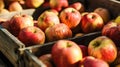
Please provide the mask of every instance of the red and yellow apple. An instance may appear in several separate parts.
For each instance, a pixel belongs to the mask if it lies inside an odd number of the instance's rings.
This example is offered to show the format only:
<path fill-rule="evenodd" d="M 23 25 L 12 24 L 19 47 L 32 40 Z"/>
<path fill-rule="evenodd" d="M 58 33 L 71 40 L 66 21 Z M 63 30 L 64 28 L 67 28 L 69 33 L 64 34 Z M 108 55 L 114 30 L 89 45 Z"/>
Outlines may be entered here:
<path fill-rule="evenodd" d="M 45 28 L 52 26 L 56 24 L 59 24 L 60 22 L 59 18 L 57 14 L 51 11 L 47 10 L 43 12 L 38 18 L 38 24 L 37 24 L 39 28 L 40 28 L 44 31 L 47 29 Z"/>
<path fill-rule="evenodd" d="M 83 58 L 81 62 L 80 62 L 78 67 L 110 67 L 108 63 L 103 60 L 95 58 L 96 57 L 91 56 L 87 56 Z"/>
<path fill-rule="evenodd" d="M 49 27 L 45 30 L 46 38 L 46 40 L 50 42 L 51 41 L 56 41 L 57 40 L 71 38 L 72 36 L 72 32 L 70 28 L 66 25 L 62 23 L 58 24 L 57 24 L 53 26 Z"/>
<path fill-rule="evenodd" d="M 89 55 L 99 59 L 101 59 L 109 63 L 111 63 L 116 59 L 117 55 L 117 48 L 114 42 L 109 38 L 105 36 L 100 36 L 98 37 L 94 38 L 96 39 L 91 40 L 88 46 L 88 53 Z"/>
<path fill-rule="evenodd" d="M 21 30 L 20 31 L 19 36 L 18 34 L 18 39 L 25 44 L 25 46 L 37 45 L 41 45 L 44 44 L 45 40 L 45 35 L 43 31 L 39 28 L 34 26 L 28 26 L 30 27 L 26 27 Z"/>
<path fill-rule="evenodd" d="M 10 32 L 14 35 L 17 36 L 19 34 L 20 30 L 26 27 L 30 26 L 34 26 L 34 23 L 32 18 L 31 15 L 23 14 L 19 15 L 14 15 L 10 20 L 10 24 L 9 22 L 10 26 L 9 24 L 10 28 Z"/>
<path fill-rule="evenodd" d="M 73 8 L 69 7 L 67 8 L 66 8 L 60 12 L 60 17 L 59 15 L 61 22 L 62 23 L 63 23 L 67 25 L 70 29 L 73 29 L 78 26 L 81 20 L 81 16 L 80 12 Z"/>
<path fill-rule="evenodd" d="M 102 20 L 101 16 L 94 12 L 90 12 L 92 13 L 88 13 L 84 15 L 83 15 L 81 20 L 80 25 L 81 28 L 84 33 L 89 33 L 102 30 L 102 29 L 104 25 L 103 18 Z"/>
<path fill-rule="evenodd" d="M 56 42 L 53 46 L 51 52 L 53 61 L 56 66 L 57 67 L 78 67 L 78 62 L 82 60 L 82 51 L 76 43 L 72 41 L 66 40 L 60 40 Z"/>

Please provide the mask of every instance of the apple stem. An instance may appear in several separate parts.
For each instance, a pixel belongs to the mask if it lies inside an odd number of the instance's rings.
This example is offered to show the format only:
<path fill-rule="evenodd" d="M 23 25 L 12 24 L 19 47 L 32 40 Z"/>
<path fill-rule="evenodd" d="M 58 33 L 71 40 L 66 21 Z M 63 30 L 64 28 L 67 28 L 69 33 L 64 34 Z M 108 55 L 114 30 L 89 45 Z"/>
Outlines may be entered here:
<path fill-rule="evenodd" d="M 67 43 L 67 47 L 71 47 L 72 45 L 72 43 L 71 45 L 68 41 Z"/>

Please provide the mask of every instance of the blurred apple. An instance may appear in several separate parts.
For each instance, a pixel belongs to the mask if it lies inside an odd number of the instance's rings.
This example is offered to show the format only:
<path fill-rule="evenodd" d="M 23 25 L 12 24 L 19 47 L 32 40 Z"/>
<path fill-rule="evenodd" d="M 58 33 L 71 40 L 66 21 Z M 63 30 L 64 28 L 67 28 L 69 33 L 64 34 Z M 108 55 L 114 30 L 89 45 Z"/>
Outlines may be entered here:
<path fill-rule="evenodd" d="M 59 24 L 60 22 L 59 18 L 55 13 L 48 10 L 44 11 L 38 18 L 38 27 L 39 27 L 44 31 L 47 29 L 45 28 L 52 26 L 56 24 Z"/>
<path fill-rule="evenodd" d="M 19 36 L 18 34 L 18 39 L 23 42 L 26 46 L 36 45 L 40 45 L 44 44 L 45 40 L 45 35 L 43 31 L 39 28 L 34 26 L 28 26 L 30 27 L 26 27 L 21 30 L 20 31 Z"/>
<path fill-rule="evenodd" d="M 9 24 L 10 26 L 9 22 L 10 24 L 9 20 L 5 19 L 6 20 L 2 21 L 2 24 L 0 21 L 1 25 L 0 23 L 1 26 L 9 31 L 10 31 Z"/>
<path fill-rule="evenodd" d="M 37 8 L 41 6 L 44 2 L 46 0 L 25 0 L 26 6 L 30 8 Z"/>
<path fill-rule="evenodd" d="M 18 36 L 19 33 L 21 29 L 22 29 L 29 26 L 34 26 L 34 23 L 32 18 L 31 15 L 23 14 L 18 15 L 20 14 L 16 15 L 14 15 L 10 20 L 10 26 L 9 24 L 10 28 L 10 31 L 13 35 Z"/>
<path fill-rule="evenodd" d="M 74 42 L 73 41 L 65 40 L 58 40 L 53 46 L 51 51 L 53 60 L 54 64 L 55 62 L 56 67 L 78 67 L 78 62 L 82 60 L 82 52 L 78 45 Z"/>
<path fill-rule="evenodd" d="M 41 60 L 46 66 L 47 67 L 53 67 L 52 62 L 52 58 L 51 54 L 43 54 L 45 55 L 40 55 L 42 56 L 38 57 L 40 61 Z"/>
<path fill-rule="evenodd" d="M 4 9 L 5 5 L 4 0 L 0 0 L 0 10 L 3 9 Z"/>
<path fill-rule="evenodd" d="M 73 28 L 77 27 L 77 24 L 78 26 L 81 20 L 81 16 L 80 12 L 73 8 L 69 7 L 70 8 L 66 8 L 60 12 L 60 16 L 59 16 L 62 23 L 66 24 L 70 29 L 75 29 Z"/>
<path fill-rule="evenodd" d="M 88 47 L 84 45 L 79 45 L 80 49 L 81 47 L 83 58 L 87 56 L 88 56 Z"/>
<path fill-rule="evenodd" d="M 102 29 L 104 25 L 103 18 L 102 20 L 101 16 L 94 12 L 90 12 L 92 13 L 88 13 L 84 15 L 83 15 L 81 20 L 80 25 L 81 28 L 84 33 L 89 33 L 102 30 Z"/>
<path fill-rule="evenodd" d="M 79 67 L 110 67 L 108 63 L 100 59 L 95 58 L 92 56 L 87 56 L 83 58 L 79 65 Z"/>
<path fill-rule="evenodd" d="M 0 9 L 0 14 L 6 14 L 10 12 L 6 9 Z"/>
<path fill-rule="evenodd" d="M 88 53 L 89 55 L 99 59 L 101 59 L 109 63 L 111 63 L 116 59 L 117 55 L 117 48 L 114 42 L 109 38 L 105 36 L 100 36 L 96 38 L 91 41 L 90 42 L 88 46 Z"/>
<path fill-rule="evenodd" d="M 71 6 L 68 7 L 72 7 L 79 11 L 81 13 L 85 11 L 85 9 L 84 5 L 80 2 L 76 2 L 69 5 Z"/>
<path fill-rule="evenodd" d="M 99 14 L 102 18 L 105 24 L 108 23 L 108 22 L 110 19 L 111 18 L 109 10 L 106 8 L 98 7 L 100 8 L 96 8 L 94 11 L 94 12 Z"/>
<path fill-rule="evenodd" d="M 17 1 L 12 2 L 9 6 L 8 9 L 10 12 L 13 11 L 22 11 L 23 9 L 19 2 Z"/>
<path fill-rule="evenodd" d="M 49 41 L 54 41 L 62 39 L 71 38 L 72 36 L 72 32 L 70 28 L 66 25 L 62 23 L 58 24 L 57 24 L 47 28 L 45 31 L 46 37 L 48 42 Z"/>
<path fill-rule="evenodd" d="M 68 0 L 50 0 L 49 3 L 51 8 L 57 10 L 57 11 L 61 11 L 63 7 L 64 8 L 65 8 L 69 6 Z"/>
<path fill-rule="evenodd" d="M 117 16 L 114 21 L 115 23 L 120 24 L 120 16 Z"/>

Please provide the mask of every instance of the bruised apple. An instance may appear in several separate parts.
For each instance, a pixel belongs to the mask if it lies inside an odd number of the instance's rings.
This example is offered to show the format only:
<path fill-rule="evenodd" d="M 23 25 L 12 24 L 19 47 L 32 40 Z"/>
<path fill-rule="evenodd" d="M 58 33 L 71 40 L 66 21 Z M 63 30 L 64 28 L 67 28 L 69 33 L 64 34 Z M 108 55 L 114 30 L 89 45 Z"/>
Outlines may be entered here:
<path fill-rule="evenodd" d="M 45 40 L 45 35 L 43 31 L 39 28 L 34 26 L 28 26 L 30 27 L 26 27 L 21 30 L 18 36 L 18 39 L 23 42 L 26 46 L 36 45 L 40 44 L 40 45 L 44 44 Z"/>
<path fill-rule="evenodd" d="M 49 3 L 50 7 L 53 9 L 58 10 L 56 11 L 61 11 L 63 7 L 64 8 L 65 8 L 69 6 L 68 0 L 50 0 Z"/>
<path fill-rule="evenodd" d="M 103 60 L 95 58 L 96 57 L 91 56 L 87 56 L 83 58 L 79 65 L 79 67 L 110 67 L 108 63 Z"/>
<path fill-rule="evenodd" d="M 114 42 L 109 38 L 105 36 L 100 36 L 96 38 L 91 41 L 90 42 L 88 46 L 88 54 L 91 56 L 95 57 L 99 59 L 101 59 L 109 63 L 111 63 L 116 59 L 117 55 L 117 48 Z"/>
<path fill-rule="evenodd" d="M 72 36 L 72 32 L 70 28 L 66 25 L 62 23 L 58 24 L 57 24 L 47 28 L 45 31 L 46 37 L 48 42 L 49 41 L 54 41 L 62 39 L 71 38 Z"/>
<path fill-rule="evenodd" d="M 43 12 L 38 18 L 38 24 L 37 22 L 38 27 L 40 27 L 44 32 L 46 28 L 52 26 L 56 24 L 59 24 L 60 22 L 59 18 L 57 14 L 51 11 L 47 10 Z"/>
<path fill-rule="evenodd" d="M 56 67 L 78 67 L 78 62 L 82 60 L 82 52 L 78 45 L 74 42 L 73 41 L 65 40 L 58 40 L 53 46 L 51 52 L 53 60 L 54 64 L 55 62 Z"/>
<path fill-rule="evenodd" d="M 10 20 L 10 24 L 9 22 L 10 26 L 9 24 L 10 28 L 10 31 L 13 35 L 18 36 L 19 33 L 21 29 L 22 29 L 29 26 L 34 26 L 34 22 L 33 21 L 32 16 L 25 14 L 22 14 L 18 15 L 14 15 Z"/>
<path fill-rule="evenodd" d="M 80 25 L 81 28 L 84 33 L 89 33 L 102 30 L 102 29 L 104 25 L 104 24 L 103 20 L 101 16 L 94 12 L 90 12 L 92 13 L 88 13 L 84 15 L 83 15 L 81 20 Z"/>
<path fill-rule="evenodd" d="M 80 12 L 73 8 L 69 7 L 67 8 L 66 8 L 60 12 L 60 16 L 59 16 L 62 23 L 66 24 L 70 29 L 73 29 L 78 26 L 81 20 L 81 16 Z"/>

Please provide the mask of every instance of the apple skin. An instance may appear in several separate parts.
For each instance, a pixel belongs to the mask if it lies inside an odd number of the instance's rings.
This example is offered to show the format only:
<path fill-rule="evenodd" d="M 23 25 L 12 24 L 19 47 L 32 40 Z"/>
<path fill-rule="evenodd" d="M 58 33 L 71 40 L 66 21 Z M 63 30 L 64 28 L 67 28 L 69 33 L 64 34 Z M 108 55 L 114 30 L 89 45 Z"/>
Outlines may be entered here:
<path fill-rule="evenodd" d="M 0 0 L 0 10 L 3 9 L 4 9 L 5 5 L 4 0 Z"/>
<path fill-rule="evenodd" d="M 18 1 L 14 1 L 9 5 L 8 9 L 10 12 L 13 11 L 22 11 L 23 9 L 19 2 Z"/>
<path fill-rule="evenodd" d="M 47 67 L 53 67 L 52 62 L 52 58 L 51 54 L 45 54 L 38 57 L 38 59 L 42 61 L 46 66 Z"/>
<path fill-rule="evenodd" d="M 90 33 L 95 31 L 99 31 L 102 30 L 102 29 L 104 25 L 103 18 L 102 20 L 101 16 L 94 12 L 90 12 L 92 13 L 88 13 L 84 15 L 83 15 L 81 20 L 80 25 L 81 28 L 84 33 Z"/>
<path fill-rule="evenodd" d="M 0 9 L 0 14 L 5 14 L 10 12 L 6 9 Z"/>
<path fill-rule="evenodd" d="M 45 1 L 46 0 L 25 0 L 26 6 L 29 8 L 37 8 L 41 6 Z"/>
<path fill-rule="evenodd" d="M 93 12 L 98 13 L 102 18 L 105 24 L 107 24 L 111 17 L 110 18 L 110 13 L 108 9 L 106 8 L 98 7 L 100 8 L 96 8 Z"/>
<path fill-rule="evenodd" d="M 23 14 L 19 15 L 14 15 L 10 20 L 10 24 L 9 22 L 10 26 L 9 24 L 10 28 L 10 31 L 13 35 L 18 36 L 19 33 L 21 29 L 22 29 L 29 26 L 34 26 L 34 24 L 33 20 L 31 16 L 26 14 Z"/>
<path fill-rule="evenodd" d="M 80 49 L 81 47 L 83 58 L 87 56 L 88 56 L 88 47 L 84 45 L 79 45 Z"/>
<path fill-rule="evenodd" d="M 86 56 L 86 58 L 85 56 L 79 64 L 79 67 L 110 67 L 108 63 L 100 59 L 95 58 L 92 56 Z"/>
<path fill-rule="evenodd" d="M 53 26 L 49 27 L 45 30 L 46 38 L 48 39 L 45 39 L 49 42 L 58 40 L 62 39 L 71 38 L 72 36 L 72 32 L 70 28 L 66 25 L 62 23 L 58 24 L 57 24 Z"/>
<path fill-rule="evenodd" d="M 70 29 L 73 29 L 78 26 L 81 20 L 81 16 L 80 12 L 73 8 L 69 7 L 67 8 L 66 8 L 60 12 L 60 17 L 59 15 L 61 22 L 62 23 L 63 23 L 67 25 Z"/>
<path fill-rule="evenodd" d="M 53 62 L 55 63 L 56 67 L 77 67 L 78 66 L 78 62 L 82 60 L 82 52 L 78 45 L 74 42 L 73 41 L 65 40 L 60 40 L 56 42 L 53 46 L 51 51 Z"/>
<path fill-rule="evenodd" d="M 99 59 L 101 59 L 109 63 L 111 63 L 116 59 L 117 55 L 117 48 L 114 42 L 109 38 L 105 36 L 100 36 L 96 38 L 91 41 L 90 42 L 88 46 L 88 55 L 95 57 Z"/>
<path fill-rule="evenodd" d="M 44 44 L 45 40 L 45 35 L 43 31 L 39 28 L 34 26 L 28 26 L 30 27 L 23 28 L 20 32 L 18 36 L 18 39 L 23 42 L 26 46 L 39 45 L 37 44 L 41 45 Z"/>
<path fill-rule="evenodd" d="M 106 36 L 110 38 L 114 41 L 117 46 L 120 46 L 119 41 L 120 43 L 120 34 L 119 36 L 120 29 L 120 25 L 114 22 L 115 21 L 111 21 L 109 22 L 105 25 L 104 26 L 102 30 L 102 35 Z"/>
<path fill-rule="evenodd" d="M 49 2 L 50 8 L 57 10 L 58 12 L 62 10 L 62 8 L 65 8 L 69 6 L 68 0 L 50 0 Z"/>
<path fill-rule="evenodd" d="M 47 10 L 43 12 L 38 18 L 38 27 L 42 29 L 44 31 L 47 29 L 45 28 L 52 26 L 56 24 L 59 24 L 60 22 L 59 18 L 56 13 L 55 13 L 51 11 Z"/>
<path fill-rule="evenodd" d="M 85 9 L 84 5 L 80 2 L 76 2 L 69 5 L 71 6 L 68 7 L 72 7 L 79 11 L 81 13 L 85 11 Z"/>

